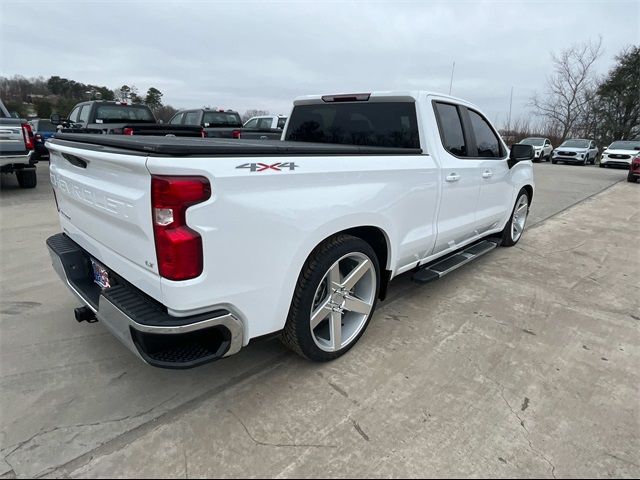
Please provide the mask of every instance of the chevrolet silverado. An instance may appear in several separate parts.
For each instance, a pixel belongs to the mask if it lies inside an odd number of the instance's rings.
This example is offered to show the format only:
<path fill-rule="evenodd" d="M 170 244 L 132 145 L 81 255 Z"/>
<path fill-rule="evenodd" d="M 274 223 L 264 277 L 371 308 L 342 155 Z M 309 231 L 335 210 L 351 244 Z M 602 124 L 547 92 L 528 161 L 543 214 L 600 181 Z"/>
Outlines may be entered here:
<path fill-rule="evenodd" d="M 188 368 L 231 355 L 256 338 L 278 332 L 286 346 L 314 362 L 336 359 L 354 346 L 370 323 L 377 301 L 384 298 L 390 280 L 407 271 L 418 284 L 433 281 L 500 245 L 511 246 L 521 239 L 533 195 L 533 146 L 513 145 L 510 151 L 479 108 L 458 98 L 419 91 L 301 97 L 296 99 L 282 141 L 269 142 L 245 140 L 62 134 L 46 143 L 51 155 L 51 175 L 62 232 L 47 239 L 54 269 L 82 304 L 75 312 L 76 320 L 100 321 L 136 355 L 154 367 Z"/>

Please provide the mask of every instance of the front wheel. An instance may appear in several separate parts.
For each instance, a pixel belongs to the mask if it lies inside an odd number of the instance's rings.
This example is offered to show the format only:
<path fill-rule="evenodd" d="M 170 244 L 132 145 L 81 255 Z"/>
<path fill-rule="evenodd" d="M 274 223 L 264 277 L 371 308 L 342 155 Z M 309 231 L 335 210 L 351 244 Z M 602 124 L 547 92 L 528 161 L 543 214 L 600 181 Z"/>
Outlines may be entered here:
<path fill-rule="evenodd" d="M 627 180 L 629 182 L 636 183 L 636 178 L 634 174 L 633 175 L 631 171 L 628 173 Z"/>
<path fill-rule="evenodd" d="M 530 201 L 528 192 L 523 187 L 518 194 L 516 202 L 509 221 L 507 223 L 502 233 L 502 240 L 501 245 L 508 247 L 515 245 L 520 239 L 524 230 L 529 211 Z"/>
<path fill-rule="evenodd" d="M 284 344 L 300 355 L 312 361 L 324 362 L 338 358 L 350 350 L 364 333 L 374 312 L 380 284 L 380 269 L 377 257 L 371 246 L 360 238 L 342 234 L 330 238 L 321 244 L 314 250 L 305 263 L 299 276 L 286 323 L 281 337 Z"/>

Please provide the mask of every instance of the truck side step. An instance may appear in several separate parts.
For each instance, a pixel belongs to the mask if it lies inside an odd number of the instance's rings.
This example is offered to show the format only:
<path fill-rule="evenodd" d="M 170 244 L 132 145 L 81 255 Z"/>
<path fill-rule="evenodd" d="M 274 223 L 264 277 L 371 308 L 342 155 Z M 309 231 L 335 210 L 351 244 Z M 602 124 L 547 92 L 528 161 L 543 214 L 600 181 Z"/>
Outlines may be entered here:
<path fill-rule="evenodd" d="M 436 260 L 435 263 L 428 264 L 413 274 L 412 279 L 415 283 L 424 284 L 436 280 L 496 248 L 499 243 L 495 240 L 491 239 L 482 241 L 444 258 Z"/>

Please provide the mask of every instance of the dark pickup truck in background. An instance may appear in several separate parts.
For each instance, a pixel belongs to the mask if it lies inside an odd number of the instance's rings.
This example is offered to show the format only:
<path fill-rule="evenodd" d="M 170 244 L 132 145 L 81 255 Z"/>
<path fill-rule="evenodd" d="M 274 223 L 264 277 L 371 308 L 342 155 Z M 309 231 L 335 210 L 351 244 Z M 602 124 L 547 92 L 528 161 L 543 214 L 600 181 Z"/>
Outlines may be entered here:
<path fill-rule="evenodd" d="M 282 128 L 248 128 L 244 127 L 240 116 L 237 111 L 219 109 L 203 108 L 178 111 L 169 121 L 169 126 L 198 126 L 202 128 L 206 137 L 219 138 L 224 138 L 274 140 L 280 140 L 282 133 Z"/>
<path fill-rule="evenodd" d="M 88 101 L 77 104 L 70 114 L 68 119 L 63 119 L 59 114 L 52 115 L 51 122 L 57 125 L 63 125 L 61 132 L 67 133 L 142 135 L 204 137 L 203 129 L 196 126 L 166 125 L 158 123 L 150 108 L 146 105 L 112 101 Z"/>

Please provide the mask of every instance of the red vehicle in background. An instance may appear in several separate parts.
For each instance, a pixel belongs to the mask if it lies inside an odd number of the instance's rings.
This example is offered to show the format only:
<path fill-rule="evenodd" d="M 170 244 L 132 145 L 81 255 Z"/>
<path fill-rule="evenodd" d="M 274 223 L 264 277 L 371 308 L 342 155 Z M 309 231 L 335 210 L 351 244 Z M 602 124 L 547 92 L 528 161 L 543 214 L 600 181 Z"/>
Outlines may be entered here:
<path fill-rule="evenodd" d="M 632 160 L 627 178 L 628 182 L 633 182 L 633 183 L 637 182 L 640 177 L 640 154 L 636 154 Z"/>

